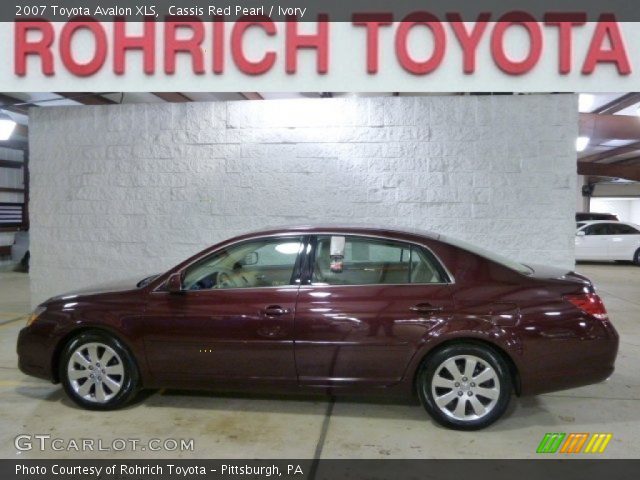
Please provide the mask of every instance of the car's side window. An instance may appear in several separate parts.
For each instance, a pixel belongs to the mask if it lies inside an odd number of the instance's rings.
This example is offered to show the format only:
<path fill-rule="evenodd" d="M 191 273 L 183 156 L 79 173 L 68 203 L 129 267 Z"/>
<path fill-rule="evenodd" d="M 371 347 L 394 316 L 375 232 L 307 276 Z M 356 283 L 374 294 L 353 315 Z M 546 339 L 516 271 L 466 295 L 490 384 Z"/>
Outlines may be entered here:
<path fill-rule="evenodd" d="M 421 248 L 400 242 L 354 236 L 327 236 L 318 236 L 316 247 L 312 282 L 316 284 L 345 285 L 396 284 L 421 283 L 442 283 L 446 281 L 441 269 L 431 255 Z M 335 250 L 335 244 L 340 245 L 341 251 Z"/>
<path fill-rule="evenodd" d="M 187 268 L 183 280 L 183 289 L 188 290 L 270 287 L 290 284 L 298 256 L 302 250 L 303 241 L 301 237 L 289 237 L 285 238 L 268 238 L 244 242 L 222 249 Z"/>
<path fill-rule="evenodd" d="M 609 228 L 610 228 L 610 234 L 614 235 L 618 235 L 639 234 L 638 230 L 634 228 L 629 225 L 623 224 L 611 224 Z"/>
<path fill-rule="evenodd" d="M 605 223 L 596 223 L 598 224 L 593 224 L 589 226 L 584 229 L 586 235 L 606 235 L 610 234 L 609 231 L 609 225 Z"/>
<path fill-rule="evenodd" d="M 417 246 L 411 246 L 411 276 L 410 283 L 422 284 L 433 283 L 446 283 L 447 281 L 446 275 L 441 267 L 431 253 Z"/>

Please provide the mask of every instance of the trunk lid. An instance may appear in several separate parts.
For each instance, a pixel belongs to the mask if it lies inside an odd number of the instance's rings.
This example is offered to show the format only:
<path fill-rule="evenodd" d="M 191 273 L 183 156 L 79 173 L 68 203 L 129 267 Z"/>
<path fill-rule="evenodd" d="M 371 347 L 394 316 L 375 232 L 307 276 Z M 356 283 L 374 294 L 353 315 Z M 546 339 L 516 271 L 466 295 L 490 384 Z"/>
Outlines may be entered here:
<path fill-rule="evenodd" d="M 527 265 L 534 271 L 529 275 L 532 278 L 548 281 L 557 281 L 563 283 L 575 284 L 577 286 L 585 287 L 592 289 L 593 287 L 592 282 L 586 277 L 569 269 L 544 265 L 532 264 L 534 265 Z"/>

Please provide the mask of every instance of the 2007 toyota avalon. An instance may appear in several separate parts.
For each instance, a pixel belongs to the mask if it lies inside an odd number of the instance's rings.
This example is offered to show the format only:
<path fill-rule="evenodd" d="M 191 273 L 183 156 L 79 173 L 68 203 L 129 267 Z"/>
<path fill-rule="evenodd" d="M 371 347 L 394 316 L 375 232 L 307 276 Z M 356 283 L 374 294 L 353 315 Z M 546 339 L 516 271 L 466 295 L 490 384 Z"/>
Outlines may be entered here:
<path fill-rule="evenodd" d="M 62 383 L 69 396 L 84 408 L 103 410 L 124 406 L 142 388 L 247 390 L 274 393 L 322 392 L 331 395 L 363 394 L 416 395 L 435 421 L 452 428 L 471 430 L 487 426 L 503 415 L 512 395 L 530 395 L 599 382 L 612 375 L 619 339 L 590 280 L 566 269 L 522 265 L 442 235 L 382 228 L 308 226 L 268 230 L 240 236 L 215 245 L 166 272 L 130 285 L 51 298 L 36 309 L 18 339 L 19 366 L 24 373 Z"/>

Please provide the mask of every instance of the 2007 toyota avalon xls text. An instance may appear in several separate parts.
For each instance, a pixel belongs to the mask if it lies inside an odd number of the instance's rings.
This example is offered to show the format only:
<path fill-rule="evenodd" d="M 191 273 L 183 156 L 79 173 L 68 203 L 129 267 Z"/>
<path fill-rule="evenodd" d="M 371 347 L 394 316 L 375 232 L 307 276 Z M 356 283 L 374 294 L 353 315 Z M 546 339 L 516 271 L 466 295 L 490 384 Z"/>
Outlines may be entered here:
<path fill-rule="evenodd" d="M 18 339 L 19 364 L 22 372 L 61 383 L 70 397 L 82 407 L 104 410 L 122 406 L 141 388 L 248 390 L 275 393 L 323 392 L 332 395 L 360 394 L 417 395 L 428 412 L 442 425 L 460 429 L 479 429 L 492 423 L 504 413 L 512 394 L 530 395 L 599 382 L 612 375 L 619 339 L 590 280 L 566 269 L 523 265 L 438 234 L 381 228 L 308 226 L 267 230 L 233 238 L 209 248 L 163 274 L 126 286 L 55 297 L 37 307 Z"/>

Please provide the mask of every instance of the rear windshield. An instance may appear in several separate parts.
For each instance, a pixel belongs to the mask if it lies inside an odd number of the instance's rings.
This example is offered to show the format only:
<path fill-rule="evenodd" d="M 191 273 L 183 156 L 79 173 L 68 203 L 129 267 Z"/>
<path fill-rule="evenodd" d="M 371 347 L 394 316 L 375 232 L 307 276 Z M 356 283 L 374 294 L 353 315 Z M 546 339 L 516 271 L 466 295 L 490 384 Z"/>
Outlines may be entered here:
<path fill-rule="evenodd" d="M 533 269 L 530 267 L 521 263 L 514 261 L 508 258 L 485 249 L 461 240 L 445 236 L 441 236 L 441 240 L 452 245 L 460 248 L 485 258 L 496 263 L 525 275 L 529 275 L 533 273 Z"/>

